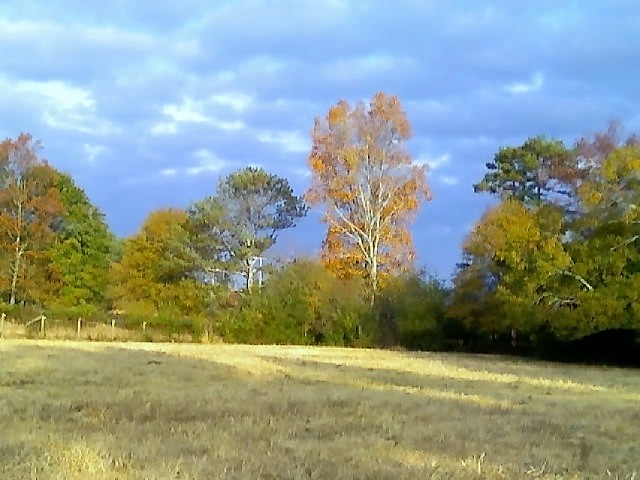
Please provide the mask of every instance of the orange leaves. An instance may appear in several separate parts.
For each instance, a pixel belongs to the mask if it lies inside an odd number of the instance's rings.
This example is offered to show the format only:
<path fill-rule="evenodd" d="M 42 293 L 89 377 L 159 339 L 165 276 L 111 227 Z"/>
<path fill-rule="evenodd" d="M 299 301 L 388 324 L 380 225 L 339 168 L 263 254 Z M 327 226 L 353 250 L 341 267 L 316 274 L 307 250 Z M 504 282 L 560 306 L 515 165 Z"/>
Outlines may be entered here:
<path fill-rule="evenodd" d="M 346 121 L 349 114 L 349 107 L 348 103 L 344 101 L 339 101 L 335 106 L 331 107 L 328 113 L 327 117 L 327 121 L 330 127 L 334 127 Z"/>
<path fill-rule="evenodd" d="M 369 105 L 359 102 L 352 108 L 344 100 L 332 107 L 324 119 L 316 119 L 312 133 L 312 150 L 308 160 L 312 173 L 312 183 L 305 197 L 310 205 L 322 206 L 325 212 L 324 219 L 328 229 L 323 248 L 323 260 L 340 277 L 359 276 L 367 279 L 372 295 L 377 291 L 380 274 L 398 271 L 412 263 L 413 249 L 408 224 L 421 202 L 431 198 L 424 169 L 413 165 L 405 144 L 411 135 L 411 128 L 398 98 L 379 92 L 372 99 Z"/>
<path fill-rule="evenodd" d="M 7 139 L 0 144 L 0 228 L 2 232 L 0 239 L 0 247 L 8 261 L 4 263 L 5 267 L 1 273 L 9 285 L 9 302 L 14 304 L 19 293 L 23 298 L 30 292 L 29 299 L 42 298 L 41 286 L 42 282 L 38 282 L 34 270 L 46 259 L 48 247 L 54 240 L 55 234 L 52 228 L 55 221 L 62 213 L 63 209 L 59 195 L 55 187 L 55 171 L 39 158 L 38 153 L 40 146 L 30 135 L 22 133 L 16 140 Z"/>
<path fill-rule="evenodd" d="M 390 120 L 393 126 L 397 130 L 399 137 L 408 138 L 412 135 L 411 127 L 406 116 L 403 111 L 397 96 L 389 96 L 381 92 L 377 92 L 374 96 L 371 102 L 371 111 L 373 116 Z"/>

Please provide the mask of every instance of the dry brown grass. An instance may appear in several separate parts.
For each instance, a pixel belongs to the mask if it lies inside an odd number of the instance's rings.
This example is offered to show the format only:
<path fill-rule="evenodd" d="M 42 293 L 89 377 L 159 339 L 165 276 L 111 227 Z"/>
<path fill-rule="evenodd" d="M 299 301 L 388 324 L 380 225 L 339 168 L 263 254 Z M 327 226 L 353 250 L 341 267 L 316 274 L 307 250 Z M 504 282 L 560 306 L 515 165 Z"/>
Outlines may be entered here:
<path fill-rule="evenodd" d="M 283 478 L 462 479 L 500 478 L 574 479 L 632 479 L 640 469 L 640 376 L 637 370 L 562 366 L 489 357 L 325 348 L 258 346 L 106 343 L 0 340 L 0 479 L 139 479 Z"/>
<path fill-rule="evenodd" d="M 217 337 L 209 337 L 208 332 L 204 332 L 201 338 L 187 333 L 174 333 L 170 334 L 149 328 L 143 331 L 141 327 L 136 329 L 117 326 L 113 327 L 108 323 L 92 322 L 88 325 L 83 324 L 79 336 L 76 329 L 63 322 L 47 320 L 44 338 L 48 340 L 79 340 L 129 342 L 167 342 L 190 343 L 196 342 L 205 343 L 220 343 L 221 339 Z M 0 328 L 0 339 L 42 339 L 39 322 L 28 326 L 23 323 L 5 321 Z"/>

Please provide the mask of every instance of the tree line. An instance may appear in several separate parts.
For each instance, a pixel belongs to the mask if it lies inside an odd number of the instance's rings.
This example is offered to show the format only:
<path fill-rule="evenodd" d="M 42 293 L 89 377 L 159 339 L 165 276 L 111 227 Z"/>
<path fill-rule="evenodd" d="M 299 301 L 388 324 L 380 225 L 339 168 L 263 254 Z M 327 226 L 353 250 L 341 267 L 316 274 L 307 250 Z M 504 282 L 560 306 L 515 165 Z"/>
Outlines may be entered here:
<path fill-rule="evenodd" d="M 560 141 L 539 136 L 530 138 L 521 145 L 501 148 L 487 165 L 487 174 L 474 186 L 475 192 L 486 192 L 498 199 L 498 204 L 485 213 L 465 240 L 463 247 L 463 259 L 455 276 L 449 313 L 478 339 L 505 337 L 516 343 L 519 339 L 532 348 L 543 339 L 573 341 L 604 333 L 616 343 L 605 346 L 614 350 L 632 344 L 640 327 L 640 243 L 640 209 L 640 139 L 635 135 L 625 137 L 619 124 L 613 121 L 606 131 L 578 139 L 573 146 L 567 147 Z"/>
<path fill-rule="evenodd" d="M 553 342 L 566 342 L 609 331 L 622 331 L 630 339 L 640 328 L 638 319 L 640 275 L 638 195 L 640 191 L 640 143 L 636 136 L 622 137 L 620 126 L 614 123 L 606 131 L 565 146 L 563 142 L 541 136 L 528 138 L 522 145 L 501 147 L 487 166 L 487 173 L 472 188 L 497 200 L 466 237 L 451 287 L 417 269 L 410 225 L 420 205 L 431 198 L 425 168 L 414 164 L 407 148 L 412 128 L 397 97 L 378 92 L 369 102 L 339 102 L 314 121 L 308 164 L 312 174 L 310 188 L 298 197 L 286 179 L 254 167 L 243 168 L 221 178 L 212 194 L 185 207 L 151 211 L 136 234 L 116 240 L 99 211 L 69 175 L 57 171 L 39 156 L 40 144 L 27 134 L 0 143 L 0 229 L 4 234 L 1 244 L 0 291 L 6 312 L 37 308 L 70 319 L 77 315 L 102 317 L 117 309 L 132 326 L 143 321 L 158 328 L 191 332 L 195 339 L 205 331 L 229 341 L 350 345 L 403 345 L 409 348 L 541 351 Z M 266 266 L 262 261 L 284 230 L 294 228 L 312 207 L 322 211 L 326 232 L 319 258 L 272 259 Z"/>

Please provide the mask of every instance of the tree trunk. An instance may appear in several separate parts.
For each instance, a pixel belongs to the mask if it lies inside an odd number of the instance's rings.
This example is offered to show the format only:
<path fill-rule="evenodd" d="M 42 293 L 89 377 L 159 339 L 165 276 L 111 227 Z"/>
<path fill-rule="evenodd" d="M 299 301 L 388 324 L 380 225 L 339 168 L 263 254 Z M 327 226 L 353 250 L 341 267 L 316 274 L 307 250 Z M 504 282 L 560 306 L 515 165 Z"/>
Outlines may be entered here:
<path fill-rule="evenodd" d="M 378 276 L 377 249 L 375 244 L 370 249 L 369 269 L 370 285 L 370 301 L 371 305 L 374 305 L 377 293 L 378 287 Z"/>
<path fill-rule="evenodd" d="M 371 297 L 370 300 L 372 306 L 375 302 L 378 287 L 377 270 L 377 259 L 374 257 L 372 260 L 370 272 L 370 287 L 371 291 L 370 293 Z"/>
<path fill-rule="evenodd" d="M 24 246 L 20 242 L 20 238 L 19 235 L 16 241 L 15 256 L 12 274 L 11 290 L 10 301 L 10 305 L 14 305 L 16 302 L 16 297 L 17 281 L 19 273 L 20 263 L 24 250 Z"/>
<path fill-rule="evenodd" d="M 247 262 L 246 288 L 248 292 L 251 292 L 254 280 L 254 272 L 255 258 L 249 258 L 251 259 L 247 259 L 246 264 Z"/>

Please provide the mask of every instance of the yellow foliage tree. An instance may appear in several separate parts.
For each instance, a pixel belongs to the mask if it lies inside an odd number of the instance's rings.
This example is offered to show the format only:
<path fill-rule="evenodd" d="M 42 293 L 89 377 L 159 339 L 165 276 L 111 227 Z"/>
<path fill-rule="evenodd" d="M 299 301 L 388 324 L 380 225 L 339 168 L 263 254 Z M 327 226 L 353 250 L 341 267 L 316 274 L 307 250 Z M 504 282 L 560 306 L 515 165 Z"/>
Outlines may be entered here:
<path fill-rule="evenodd" d="M 484 305 L 485 310 L 489 305 L 496 317 L 484 320 L 483 328 L 497 330 L 505 328 L 531 328 L 536 319 L 526 317 L 535 313 L 534 306 L 544 294 L 551 278 L 560 275 L 571 266 L 571 258 L 565 250 L 561 240 L 562 210 L 552 206 L 543 207 L 533 210 L 529 209 L 519 201 L 509 199 L 486 212 L 464 242 L 463 250 L 468 263 L 454 278 L 455 289 L 451 312 L 457 316 L 464 317 L 468 324 L 473 324 L 476 307 Z"/>
<path fill-rule="evenodd" d="M 602 220 L 617 221 L 628 224 L 640 222 L 640 210 L 638 206 L 640 197 L 640 146 L 628 146 L 615 149 L 603 160 L 599 168 L 594 170 L 591 175 L 580 187 L 579 191 L 581 199 L 582 211 Z"/>
<path fill-rule="evenodd" d="M 368 105 L 359 101 L 353 108 L 344 100 L 331 107 L 325 118 L 316 118 L 312 134 L 312 148 L 308 160 L 312 173 L 312 184 L 306 194 L 306 200 L 311 206 L 324 206 L 324 220 L 328 227 L 322 253 L 325 264 L 341 278 L 361 277 L 366 280 L 372 302 L 385 275 L 403 270 L 413 265 L 414 253 L 409 224 L 422 201 L 431 199 L 431 193 L 427 184 L 424 166 L 414 165 L 405 143 L 411 136 L 411 127 L 397 97 L 378 92 Z"/>
<path fill-rule="evenodd" d="M 197 260 L 189 245 L 189 234 L 186 228 L 187 214 L 183 209 L 159 209 L 150 214 L 137 234 L 124 241 L 121 261 L 113 263 L 110 274 L 112 286 L 110 296 L 115 307 L 126 309 L 127 305 L 137 302 L 146 302 L 157 310 L 168 307 L 176 307 L 187 313 L 197 309 L 205 286 L 193 278 L 193 273 L 196 269 Z"/>

